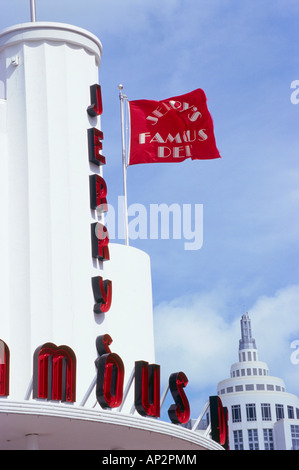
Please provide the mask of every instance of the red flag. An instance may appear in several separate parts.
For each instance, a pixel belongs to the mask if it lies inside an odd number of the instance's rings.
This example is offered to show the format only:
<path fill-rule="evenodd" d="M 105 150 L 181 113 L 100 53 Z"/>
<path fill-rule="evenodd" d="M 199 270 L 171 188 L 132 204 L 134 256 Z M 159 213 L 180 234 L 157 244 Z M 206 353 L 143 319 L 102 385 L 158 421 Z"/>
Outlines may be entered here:
<path fill-rule="evenodd" d="M 129 165 L 158 162 L 181 162 L 188 158 L 195 159 L 208 159 L 221 158 L 216 145 L 212 118 L 207 108 L 206 95 L 202 89 L 197 89 L 187 94 L 166 99 L 161 101 L 145 100 L 129 101 L 131 134 L 130 143 Z"/>

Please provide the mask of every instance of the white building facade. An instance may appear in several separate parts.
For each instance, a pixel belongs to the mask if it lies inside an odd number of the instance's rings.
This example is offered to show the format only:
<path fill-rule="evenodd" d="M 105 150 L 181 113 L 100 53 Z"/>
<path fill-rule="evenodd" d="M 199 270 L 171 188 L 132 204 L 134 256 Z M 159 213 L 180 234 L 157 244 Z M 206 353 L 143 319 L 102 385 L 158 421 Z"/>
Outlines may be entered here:
<path fill-rule="evenodd" d="M 239 362 L 232 364 L 229 378 L 218 383 L 217 392 L 224 406 L 228 408 L 229 420 L 229 438 L 231 450 L 299 450 L 299 401 L 297 396 L 286 392 L 284 381 L 280 378 L 271 376 L 267 364 L 259 360 L 257 347 L 251 331 L 251 320 L 247 313 L 241 317 L 241 339 L 239 343 Z"/>

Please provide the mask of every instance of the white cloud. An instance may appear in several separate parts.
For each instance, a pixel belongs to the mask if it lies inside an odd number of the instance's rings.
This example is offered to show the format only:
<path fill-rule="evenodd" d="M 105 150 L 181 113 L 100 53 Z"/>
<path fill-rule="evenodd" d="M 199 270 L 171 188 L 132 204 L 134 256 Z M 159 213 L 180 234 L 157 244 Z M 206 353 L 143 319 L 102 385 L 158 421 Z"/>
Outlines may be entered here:
<path fill-rule="evenodd" d="M 251 313 L 260 359 L 265 360 L 268 364 L 272 375 L 280 376 L 286 383 L 287 389 L 291 392 L 296 394 L 296 390 L 299 389 L 299 365 L 291 363 L 291 355 L 293 351 L 291 347 L 292 342 L 299 339 L 299 321 L 298 317 L 299 309 L 299 285 L 293 285 L 282 289 L 276 292 L 274 296 L 270 297 L 261 297 L 252 308 Z"/>
<path fill-rule="evenodd" d="M 155 335 L 157 355 L 166 378 L 169 373 L 181 370 L 186 373 L 190 382 L 199 384 L 203 386 L 214 384 L 229 373 L 230 362 L 237 356 L 236 350 L 238 338 L 237 325 L 228 321 L 222 313 L 221 296 L 216 291 L 209 294 L 198 295 L 191 298 L 180 298 L 168 303 L 162 303 L 155 308 Z M 231 348 L 234 338 L 236 346 Z"/>

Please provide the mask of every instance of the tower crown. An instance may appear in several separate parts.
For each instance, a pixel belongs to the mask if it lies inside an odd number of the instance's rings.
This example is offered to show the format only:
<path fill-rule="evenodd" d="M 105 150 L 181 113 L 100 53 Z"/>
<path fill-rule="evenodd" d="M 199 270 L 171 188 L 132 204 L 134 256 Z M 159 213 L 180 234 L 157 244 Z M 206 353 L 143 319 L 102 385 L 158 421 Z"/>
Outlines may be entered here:
<path fill-rule="evenodd" d="M 248 313 L 242 315 L 240 323 L 241 323 L 241 338 L 239 341 L 239 351 L 245 349 L 256 349 L 256 345 L 255 340 L 252 336 L 251 325 L 251 321 L 249 317 Z"/>

